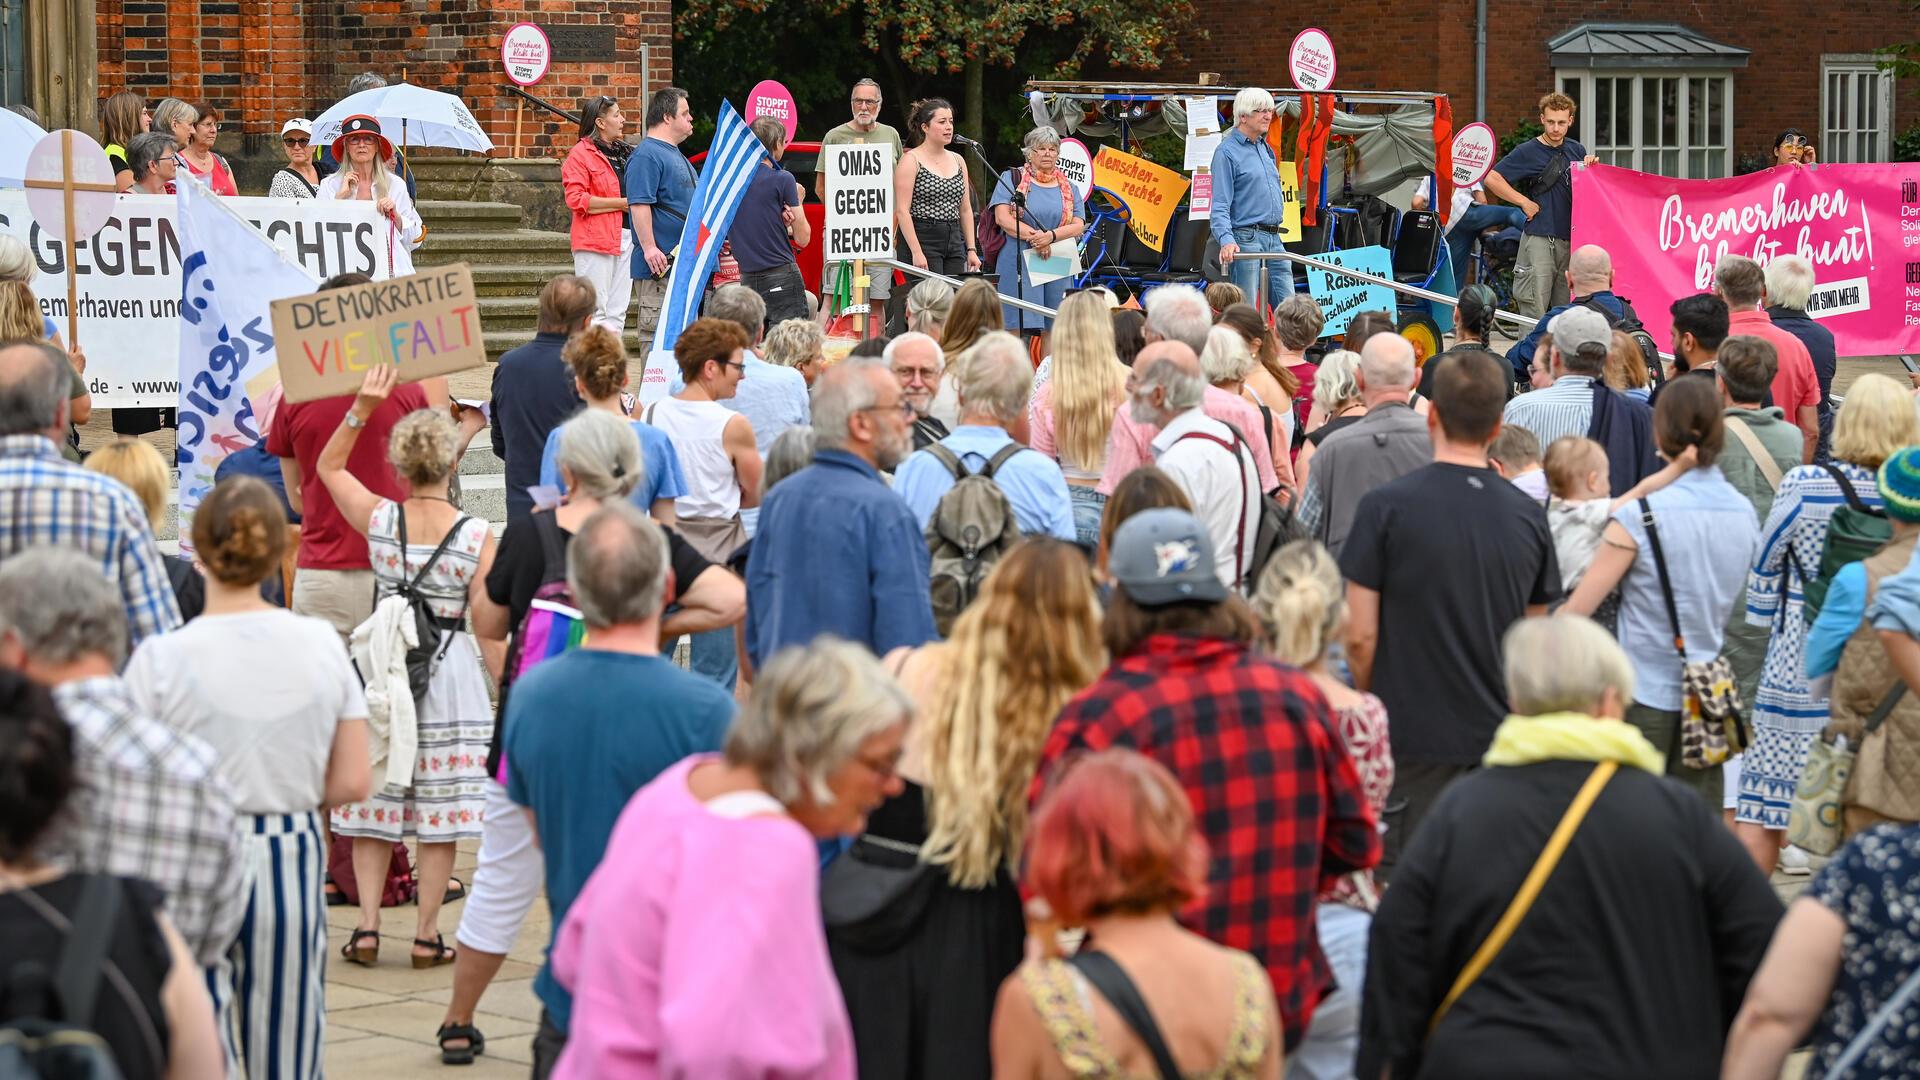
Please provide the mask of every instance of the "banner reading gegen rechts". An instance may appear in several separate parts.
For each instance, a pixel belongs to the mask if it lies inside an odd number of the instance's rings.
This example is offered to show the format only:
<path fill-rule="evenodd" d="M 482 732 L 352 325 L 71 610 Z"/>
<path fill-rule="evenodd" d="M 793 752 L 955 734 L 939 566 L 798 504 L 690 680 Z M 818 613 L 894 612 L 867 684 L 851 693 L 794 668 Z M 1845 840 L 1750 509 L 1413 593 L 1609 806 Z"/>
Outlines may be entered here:
<path fill-rule="evenodd" d="M 1616 292 L 1632 300 L 1647 329 L 1664 346 L 1670 336 L 1669 303 L 1680 297 L 1711 290 L 1714 264 L 1724 254 L 1744 255 L 1764 264 L 1777 256 L 1799 254 L 1811 260 L 1817 278 L 1807 312 L 1833 333 L 1841 356 L 1871 356 L 1920 351 L 1920 163 L 1779 166 L 1762 172 L 1721 180 L 1683 181 L 1603 165 L 1574 170 L 1572 245 L 1598 244 L 1612 255 Z"/>
<path fill-rule="evenodd" d="M 119 195 L 113 216 L 96 236 L 77 245 L 79 331 L 88 362 L 86 378 L 95 408 L 176 406 L 178 399 L 178 306 L 184 283 L 176 199 L 169 195 Z M 225 198 L 223 204 L 260 229 L 277 248 L 319 280 L 351 270 L 385 277 L 385 225 L 368 201 Z M 60 236 L 35 224 L 21 190 L 0 190 L 0 230 L 26 242 L 36 264 L 32 287 L 45 313 L 66 333 L 67 259 Z"/>

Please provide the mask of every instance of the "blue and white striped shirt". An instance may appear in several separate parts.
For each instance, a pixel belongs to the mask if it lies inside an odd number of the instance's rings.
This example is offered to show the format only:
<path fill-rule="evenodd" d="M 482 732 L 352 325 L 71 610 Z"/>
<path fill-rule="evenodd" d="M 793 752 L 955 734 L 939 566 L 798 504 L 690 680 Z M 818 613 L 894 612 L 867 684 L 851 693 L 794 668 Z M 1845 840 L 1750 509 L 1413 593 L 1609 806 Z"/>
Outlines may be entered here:
<path fill-rule="evenodd" d="M 1563 374 L 1549 387 L 1528 392 L 1507 403 L 1503 423 L 1524 428 L 1536 436 L 1542 452 L 1556 439 L 1567 435 L 1586 436 L 1592 424 L 1594 378 L 1589 376 Z"/>
<path fill-rule="evenodd" d="M 145 638 L 181 626 L 181 615 L 146 513 L 136 496 L 120 482 L 63 460 L 55 443 L 40 434 L 0 436 L 0 559 L 34 546 L 55 546 L 76 550 L 99 561 L 103 575 L 119 589 L 128 619 L 129 650 Z"/>

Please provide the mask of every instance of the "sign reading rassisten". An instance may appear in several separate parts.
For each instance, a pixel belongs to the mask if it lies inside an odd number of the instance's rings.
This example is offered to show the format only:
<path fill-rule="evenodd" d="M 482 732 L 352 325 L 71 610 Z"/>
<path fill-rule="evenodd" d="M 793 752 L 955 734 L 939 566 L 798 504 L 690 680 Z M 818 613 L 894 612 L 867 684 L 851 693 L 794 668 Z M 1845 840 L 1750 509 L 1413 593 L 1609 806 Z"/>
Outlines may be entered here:
<path fill-rule="evenodd" d="M 893 151 L 889 143 L 837 144 L 821 148 L 827 200 L 824 231 L 824 258 L 828 261 L 850 261 L 894 256 Z"/>

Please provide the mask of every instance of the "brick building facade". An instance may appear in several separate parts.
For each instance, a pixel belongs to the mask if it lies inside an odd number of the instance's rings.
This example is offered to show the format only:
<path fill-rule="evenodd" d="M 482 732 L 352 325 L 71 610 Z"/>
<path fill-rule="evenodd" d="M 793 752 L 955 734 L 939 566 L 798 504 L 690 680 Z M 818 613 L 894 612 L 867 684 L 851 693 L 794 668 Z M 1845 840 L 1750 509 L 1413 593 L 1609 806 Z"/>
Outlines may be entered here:
<path fill-rule="evenodd" d="M 462 96 L 503 156 L 511 152 L 518 100 L 507 92 L 499 55 L 500 40 L 511 25 L 528 20 L 548 31 L 557 57 L 547 77 L 529 92 L 572 111 L 584 95 L 606 93 L 621 99 L 637 129 L 645 94 L 672 81 L 671 0 L 286 0 L 98 0 L 95 28 L 98 99 L 131 88 L 153 101 L 169 95 L 212 104 L 223 113 L 221 150 L 233 157 L 277 159 L 279 126 L 290 116 L 315 116 L 339 98 L 351 76 L 367 70 Z M 565 120 L 528 105 L 521 146 L 529 157 L 563 154 L 577 135 Z"/>
<path fill-rule="evenodd" d="M 1886 160 L 1890 135 L 1920 122 L 1920 80 L 1896 81 L 1874 70 L 1870 53 L 1879 46 L 1920 39 L 1920 17 L 1909 0 L 1857 0 L 1813 9 L 1776 0 L 1702 0 L 1681 6 L 1659 0 L 1623 0 L 1599 6 L 1580 0 L 1487 0 L 1486 121 L 1502 136 L 1535 116 L 1538 97 L 1554 88 L 1570 90 L 1581 104 L 1574 135 L 1593 148 L 1613 142 L 1624 165 L 1672 175 L 1696 175 L 1722 160 L 1732 172 L 1742 159 L 1766 153 L 1780 129 L 1797 127 L 1820 145 L 1822 160 Z M 1287 84 L 1287 49 L 1296 30 L 1314 24 L 1330 33 L 1338 54 L 1337 86 L 1445 92 L 1450 97 L 1457 126 L 1476 119 L 1475 0 L 1356 0 L 1295 11 L 1267 32 L 1250 32 L 1272 10 L 1223 0 L 1195 0 L 1209 37 L 1185 44 L 1187 63 L 1168 72 L 1175 79 L 1216 70 L 1226 83 Z M 1635 29 L 1612 34 L 1641 42 L 1637 55 L 1611 55 L 1599 66 L 1571 66 L 1582 42 L 1551 45 L 1585 25 L 1603 34 L 1621 25 L 1650 24 L 1689 35 L 1721 50 L 1675 48 Z M 1594 131 L 1604 109 L 1617 125 L 1608 141 Z M 1695 158 L 1693 135 L 1709 128 Z M 1679 170 L 1662 167 L 1673 158 L 1678 150 Z"/>

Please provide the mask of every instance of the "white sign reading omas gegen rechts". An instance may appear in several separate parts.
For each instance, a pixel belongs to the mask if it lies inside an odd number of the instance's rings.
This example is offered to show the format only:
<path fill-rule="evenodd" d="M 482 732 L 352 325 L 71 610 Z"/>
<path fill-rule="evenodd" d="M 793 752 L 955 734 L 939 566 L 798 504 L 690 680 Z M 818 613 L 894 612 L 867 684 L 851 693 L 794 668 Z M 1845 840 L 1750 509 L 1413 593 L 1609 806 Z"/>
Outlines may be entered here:
<path fill-rule="evenodd" d="M 894 257 L 894 231 L 893 150 L 889 143 L 865 144 L 839 144 L 823 147 L 821 166 L 825 174 L 826 210 L 824 224 L 824 260 L 847 261 Z"/>

